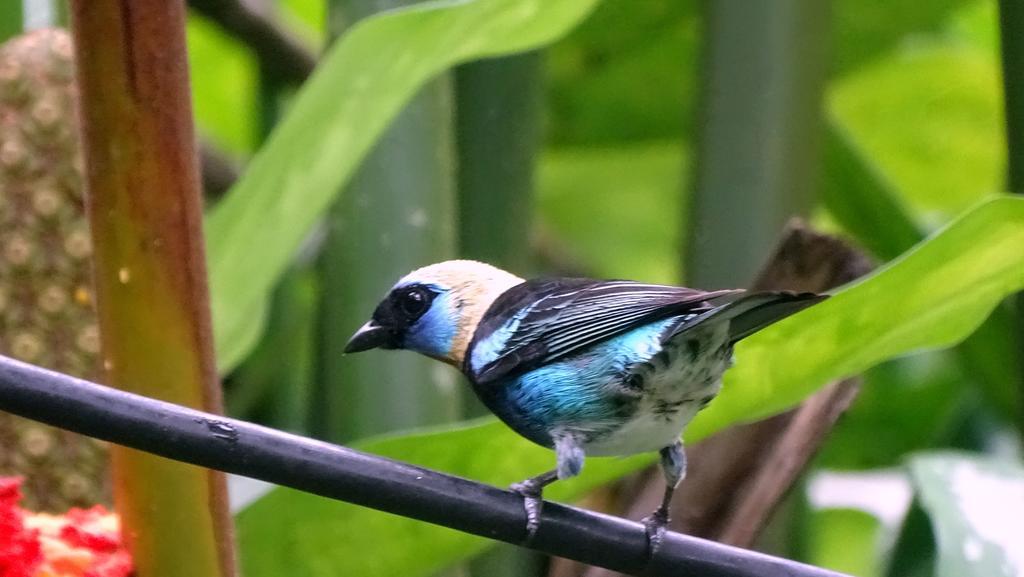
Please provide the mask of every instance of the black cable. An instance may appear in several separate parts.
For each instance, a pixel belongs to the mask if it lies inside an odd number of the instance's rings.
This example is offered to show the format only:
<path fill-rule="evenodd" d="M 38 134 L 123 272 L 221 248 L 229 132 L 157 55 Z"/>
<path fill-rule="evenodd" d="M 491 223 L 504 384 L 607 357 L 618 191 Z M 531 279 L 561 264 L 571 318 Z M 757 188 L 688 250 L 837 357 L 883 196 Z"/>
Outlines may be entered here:
<path fill-rule="evenodd" d="M 217 416 L 98 385 L 0 356 L 0 409 L 75 432 L 180 461 L 237 474 L 507 542 L 520 543 L 525 534 L 525 518 L 521 496 L 486 485 L 237 420 Z M 544 508 L 539 530 L 529 548 L 614 570 L 650 576 L 753 577 L 842 577 L 831 571 L 671 532 L 667 534 L 658 553 L 648 564 L 644 531 L 641 524 L 548 502 Z"/>

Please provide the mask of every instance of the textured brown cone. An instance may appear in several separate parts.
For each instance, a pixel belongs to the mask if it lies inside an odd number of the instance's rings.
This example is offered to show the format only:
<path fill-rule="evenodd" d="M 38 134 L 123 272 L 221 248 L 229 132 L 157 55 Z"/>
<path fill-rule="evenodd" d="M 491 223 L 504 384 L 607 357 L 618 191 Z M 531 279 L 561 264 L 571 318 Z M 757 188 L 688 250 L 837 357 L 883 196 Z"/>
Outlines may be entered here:
<path fill-rule="evenodd" d="M 87 379 L 96 379 L 99 373 L 99 337 L 93 305 L 89 257 L 91 249 L 82 195 L 81 155 L 74 104 L 72 45 L 70 36 L 62 30 L 40 30 L 12 39 L 0 47 L 0 353 Z M 24 476 L 25 505 L 34 510 L 61 511 L 70 507 L 109 502 L 106 447 L 100 442 L 0 412 L 0 475 Z"/>

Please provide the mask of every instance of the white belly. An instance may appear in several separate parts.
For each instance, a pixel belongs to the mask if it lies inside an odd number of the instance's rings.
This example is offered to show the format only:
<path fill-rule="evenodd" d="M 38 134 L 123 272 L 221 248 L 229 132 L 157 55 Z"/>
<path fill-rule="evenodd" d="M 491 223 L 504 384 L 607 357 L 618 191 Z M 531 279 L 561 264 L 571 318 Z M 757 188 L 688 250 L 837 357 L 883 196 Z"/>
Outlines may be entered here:
<path fill-rule="evenodd" d="M 645 391 L 632 417 L 617 428 L 584 444 L 585 454 L 597 456 L 626 455 L 657 450 L 671 445 L 681 438 L 683 429 L 693 418 L 720 390 L 722 375 L 729 365 L 731 353 L 724 345 L 727 338 L 727 327 L 723 326 L 699 335 L 708 351 L 722 350 L 723 354 L 701 354 L 697 363 L 692 362 L 682 346 L 669 357 L 667 365 L 647 367 Z"/>

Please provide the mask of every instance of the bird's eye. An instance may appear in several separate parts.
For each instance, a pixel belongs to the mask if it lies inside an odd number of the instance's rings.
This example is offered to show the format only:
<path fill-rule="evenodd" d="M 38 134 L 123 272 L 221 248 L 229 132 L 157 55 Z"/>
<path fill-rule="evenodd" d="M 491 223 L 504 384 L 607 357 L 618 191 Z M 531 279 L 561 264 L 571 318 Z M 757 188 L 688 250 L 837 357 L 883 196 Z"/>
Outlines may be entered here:
<path fill-rule="evenodd" d="M 424 289 L 420 288 L 414 288 L 403 295 L 400 301 L 400 305 L 403 312 L 409 316 L 414 318 L 423 314 L 426 310 L 430 300 Z"/>

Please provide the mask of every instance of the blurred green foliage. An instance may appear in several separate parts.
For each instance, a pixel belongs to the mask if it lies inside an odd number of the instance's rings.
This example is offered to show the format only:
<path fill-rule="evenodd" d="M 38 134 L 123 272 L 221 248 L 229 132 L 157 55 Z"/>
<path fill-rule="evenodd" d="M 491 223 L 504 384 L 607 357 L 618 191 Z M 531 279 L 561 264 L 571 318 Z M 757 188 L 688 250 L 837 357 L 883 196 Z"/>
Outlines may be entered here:
<path fill-rule="evenodd" d="M 651 141 L 614 147 L 568 147 L 553 149 L 541 159 L 539 174 L 538 205 L 542 227 L 554 233 L 555 242 L 564 243 L 581 268 L 599 277 L 641 278 L 653 282 L 672 283 L 681 276 L 678 257 L 686 208 L 679 194 L 686 156 L 679 142 Z"/>
<path fill-rule="evenodd" d="M 0 3 L 0 42 L 4 41 L 11 37 L 16 35 L 21 32 L 23 19 L 23 7 L 21 2 L 12 2 Z"/>
<path fill-rule="evenodd" d="M 989 499 L 1011 502 L 1020 492 L 1020 379 L 1012 309 L 1002 309 L 955 351 L 911 353 L 954 344 L 972 332 L 1001 297 L 1023 286 L 1024 200 L 980 200 L 1002 190 L 1007 165 L 1004 117 L 1001 83 L 996 0 L 896 0 L 880 5 L 854 0 L 834 0 L 822 26 L 830 36 L 818 218 L 887 264 L 875 276 L 842 290 L 832 300 L 744 342 L 724 393 L 690 429 L 690 439 L 789 407 L 831 379 L 867 370 L 862 393 L 813 465 L 817 470 L 897 468 L 913 453 L 908 477 L 917 496 L 895 549 L 882 542 L 879 521 L 858 510 L 806 511 L 791 540 L 804 544 L 807 560 L 860 575 L 1007 575 L 1024 573 L 1018 553 L 976 516 L 983 509 L 971 487 L 991 487 Z M 375 18 L 352 28 L 323 58 L 315 76 L 300 87 L 271 85 L 249 45 L 195 14 L 187 27 L 195 115 L 202 138 L 249 165 L 239 183 L 209 215 L 207 231 L 220 360 L 229 380 L 228 401 L 234 413 L 305 432 L 324 401 L 312 388 L 324 280 L 309 262 L 320 250 L 317 224 L 404 104 L 425 83 L 459 63 L 550 45 L 543 53 L 544 139 L 537 159 L 531 238 L 503 250 L 519 263 L 540 262 L 539 272 L 572 272 L 670 283 L 683 277 L 680 262 L 691 218 L 687 196 L 703 124 L 705 26 L 697 0 L 445 0 Z M 426 575 L 485 548 L 485 540 L 289 491 L 275 491 L 239 516 L 247 574 Z M 544 469 L 551 456 L 489 420 L 471 425 L 362 441 L 360 448 L 501 485 Z M 284 29 L 317 47 L 326 44 L 328 14 L 325 0 L 280 0 L 263 5 Z M 554 486 L 551 497 L 565 500 L 650 462 L 644 456 L 628 460 L 592 460 L 581 480 Z M 0 38 L 20 30 L 21 1 L 0 8 Z M 474 125 L 455 129 L 486 139 L 487 115 L 503 113 L 480 107 Z M 507 134 L 501 134 L 490 159 L 500 171 Z M 461 226 L 463 250 L 474 251 L 473 226 Z M 918 452 L 950 447 L 986 452 L 990 455 Z M 486 180 L 476 174 L 465 188 L 486 195 Z M 523 178 L 513 193 L 530 199 L 533 179 Z M 276 120 L 266 104 L 283 104 L 280 124 L 262 141 Z M 368 312 L 373 305 L 364 294 L 345 305 Z M 463 203 L 462 219 L 474 218 L 483 203 Z M 973 475 L 970 486 L 956 483 L 963 470 Z M 475 149 L 460 151 L 462 162 L 474 162 Z M 519 119 L 503 117 L 495 126 L 514 127 Z M 465 113 L 474 104 L 468 91 L 460 103 Z M 941 231 L 906 255 L 919 239 Z"/>
<path fill-rule="evenodd" d="M 238 40 L 228 35 L 214 24 L 200 16 L 191 15 L 186 28 L 189 53 L 189 60 L 193 98 L 193 111 L 200 134 L 228 152 L 241 156 L 251 154 L 256 147 L 258 130 L 258 118 L 256 114 L 258 98 L 258 77 L 257 64 L 251 52 Z M 216 62 L 216 66 L 210 66 L 210 62 Z"/>
<path fill-rule="evenodd" d="M 954 356 L 947 352 L 917 355 L 903 360 L 885 363 L 868 373 L 857 402 L 847 413 L 841 426 L 836 427 L 818 460 L 823 467 L 842 469 L 868 469 L 898 466 L 906 455 L 921 447 L 940 445 L 952 436 L 954 428 L 962 418 L 963 407 L 970 406 L 969 396 L 976 393 L 962 384 L 966 378 Z M 872 443 L 865 443 L 865 439 L 872 439 Z"/>
<path fill-rule="evenodd" d="M 881 569 L 877 556 L 873 553 L 879 546 L 881 528 L 879 520 L 868 513 L 855 509 L 827 509 L 812 515 L 810 523 L 806 530 L 808 554 L 805 559 L 811 563 L 833 570 L 862 577 L 873 577 L 880 574 Z"/>
<path fill-rule="evenodd" d="M 560 21 L 561 31 L 590 9 L 593 14 L 545 52 L 545 148 L 538 159 L 534 251 L 550 270 L 565 268 L 598 276 L 673 282 L 681 277 L 680 256 L 689 219 L 686 199 L 700 110 L 703 23 L 695 0 L 604 0 Z M 894 1 L 881 6 L 853 0 L 834 0 L 827 24 L 831 37 L 820 217 L 885 262 L 1002 187 L 1005 155 L 995 0 Z M 791 405 L 826 380 L 920 348 L 949 345 L 968 334 L 1002 295 L 1019 286 L 1020 203 L 1002 199 L 978 209 L 941 236 L 870 281 L 847 290 L 814 314 L 802 315 L 742 346 L 725 394 L 695 423 L 690 438 Z M 320 212 L 310 209 L 280 244 L 265 227 L 267 211 L 286 222 L 293 207 L 320 203 L 320 189 L 344 180 L 391 114 L 358 105 L 356 70 L 363 59 L 380 71 L 394 60 L 372 59 L 389 37 L 383 33 L 349 56 L 357 62 L 340 65 L 328 55 L 320 75 L 297 95 L 295 118 L 289 118 L 254 161 L 234 208 L 220 208 L 210 227 L 214 290 L 233 297 L 214 306 L 239 309 L 231 332 L 220 332 L 228 368 L 258 341 L 260 312 L 271 287 Z M 964 429 L 1010 427 L 1020 376 L 1006 359 L 1014 354 L 1005 312 L 957 353 L 928 353 L 890 360 L 867 373 L 860 397 L 836 429 L 814 467 L 856 469 L 899 466 L 905 456 L 921 449 L 965 445 Z M 385 551 L 351 527 L 368 526 L 397 531 L 411 542 L 439 544 L 431 559 L 416 570 L 399 539 L 389 545 L 393 573 L 423 574 L 481 549 L 481 540 L 283 491 L 260 503 L 241 517 L 244 552 L 253 566 L 275 567 L 272 555 L 297 562 L 301 553 L 315 556 L 313 575 L 346 568 L 366 574 L 365 550 Z M 189 32 L 196 113 L 202 135 L 240 157 L 256 149 L 257 67 L 244 45 L 194 17 Z M 467 429 L 397 438 L 363 448 L 496 483 L 505 483 L 544 467 L 546 456 L 492 423 Z M 878 526 L 862 513 L 831 510 L 805 527 L 809 560 L 862 575 L 874 575 L 890 564 L 891 550 L 877 539 Z M 325 38 L 325 3 L 315 0 L 279 0 L 279 14 L 289 28 L 317 44 Z M 647 461 L 589 463 L 584 480 L 552 494 L 556 498 L 576 498 L 586 488 Z M 451 25 L 442 18 L 419 30 L 411 17 L 393 44 L 415 44 Z M 440 58 L 430 70 L 489 52 L 463 37 L 461 56 L 420 51 L 410 58 Z M 490 0 L 441 4 L 424 12 L 473 8 Z M 275 360 L 275 349 L 264 342 L 254 355 Z M 488 463 L 487 451 L 503 453 L 508 461 Z M 543 9 L 555 11 L 574 2 L 550 2 Z M 285 523 L 304 533 L 280 531 Z M 536 18 L 552 26 L 551 14 Z"/>

